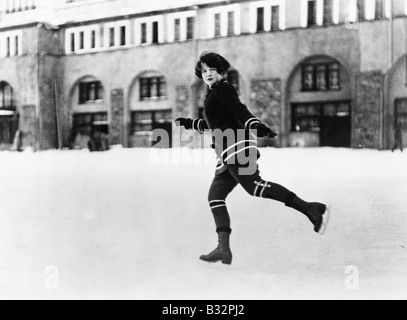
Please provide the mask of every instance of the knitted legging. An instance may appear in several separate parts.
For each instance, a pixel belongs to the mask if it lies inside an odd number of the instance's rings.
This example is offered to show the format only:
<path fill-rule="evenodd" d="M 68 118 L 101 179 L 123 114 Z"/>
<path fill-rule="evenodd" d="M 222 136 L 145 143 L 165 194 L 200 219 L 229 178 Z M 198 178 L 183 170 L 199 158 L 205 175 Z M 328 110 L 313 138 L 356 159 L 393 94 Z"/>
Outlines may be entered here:
<path fill-rule="evenodd" d="M 222 231 L 231 232 L 231 226 L 230 217 L 227 208 L 226 199 L 233 190 L 239 184 L 252 196 L 271 199 L 287 204 L 291 201 L 295 194 L 282 186 L 262 179 L 258 169 L 253 175 L 244 175 L 240 174 L 238 165 L 228 165 L 227 171 L 219 175 L 216 175 L 210 188 L 208 199 L 211 210 L 213 214 L 218 232 Z"/>

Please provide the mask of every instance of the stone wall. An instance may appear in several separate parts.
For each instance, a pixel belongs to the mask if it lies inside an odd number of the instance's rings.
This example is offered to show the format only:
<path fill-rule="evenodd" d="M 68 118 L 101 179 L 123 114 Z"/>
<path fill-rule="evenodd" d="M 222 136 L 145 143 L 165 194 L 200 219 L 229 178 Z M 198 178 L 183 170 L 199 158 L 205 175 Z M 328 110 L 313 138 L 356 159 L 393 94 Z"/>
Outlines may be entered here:
<path fill-rule="evenodd" d="M 118 88 L 111 91 L 111 121 L 109 129 L 109 141 L 110 145 L 123 144 L 123 137 L 124 123 L 123 119 L 124 113 L 124 94 L 123 89 Z"/>
<path fill-rule="evenodd" d="M 262 122 L 268 126 L 278 134 L 281 135 L 281 99 L 282 81 L 279 79 L 260 79 L 251 81 L 250 107 L 255 116 L 259 118 Z M 280 146 L 280 138 L 274 139 L 259 139 L 259 146 Z"/>
<path fill-rule="evenodd" d="M 357 77 L 356 100 L 353 106 L 352 119 L 352 148 L 380 148 L 381 144 L 380 127 L 381 129 L 381 114 L 383 95 L 383 74 L 379 71 L 360 73 Z"/>

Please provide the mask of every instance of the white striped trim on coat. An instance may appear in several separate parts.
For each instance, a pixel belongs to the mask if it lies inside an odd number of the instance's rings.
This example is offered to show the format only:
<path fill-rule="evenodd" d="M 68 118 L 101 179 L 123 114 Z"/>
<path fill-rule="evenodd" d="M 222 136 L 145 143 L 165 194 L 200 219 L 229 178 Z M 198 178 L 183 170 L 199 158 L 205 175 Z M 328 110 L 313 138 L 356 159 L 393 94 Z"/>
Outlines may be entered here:
<path fill-rule="evenodd" d="M 261 123 L 261 121 L 257 118 L 251 118 L 245 123 L 245 127 L 247 130 L 251 128 L 251 126 L 255 123 Z"/>

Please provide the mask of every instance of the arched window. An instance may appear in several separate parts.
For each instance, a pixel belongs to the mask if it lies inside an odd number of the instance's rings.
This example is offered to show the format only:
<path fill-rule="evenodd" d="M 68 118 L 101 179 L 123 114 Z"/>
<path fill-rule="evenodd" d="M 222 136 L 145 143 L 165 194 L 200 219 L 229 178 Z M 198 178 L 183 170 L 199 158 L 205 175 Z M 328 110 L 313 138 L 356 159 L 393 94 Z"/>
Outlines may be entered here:
<path fill-rule="evenodd" d="M 4 82 L 0 82 L 0 109 L 15 109 L 14 101 L 13 96 L 13 90 L 11 86 L 8 83 Z"/>
<path fill-rule="evenodd" d="M 142 75 L 139 80 L 139 100 L 144 101 L 148 100 L 152 100 L 160 98 L 167 98 L 167 83 L 165 77 L 160 74 L 156 72 L 149 72 Z"/>
<path fill-rule="evenodd" d="M 79 104 L 84 104 L 97 101 L 100 101 L 104 99 L 104 91 L 103 84 L 99 81 L 93 78 L 88 78 L 90 79 L 83 80 L 79 83 L 78 88 L 79 86 Z"/>

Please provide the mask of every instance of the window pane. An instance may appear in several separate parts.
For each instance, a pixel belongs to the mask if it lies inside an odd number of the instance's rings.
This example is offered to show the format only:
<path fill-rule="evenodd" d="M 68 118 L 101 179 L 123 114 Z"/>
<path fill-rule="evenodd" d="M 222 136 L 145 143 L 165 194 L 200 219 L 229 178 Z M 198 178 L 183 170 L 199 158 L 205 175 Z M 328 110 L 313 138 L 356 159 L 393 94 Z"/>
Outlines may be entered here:
<path fill-rule="evenodd" d="M 170 122 L 172 121 L 172 110 L 164 110 L 160 111 L 156 111 L 155 114 L 155 122 L 161 123 Z"/>
<path fill-rule="evenodd" d="M 337 115 L 337 111 L 336 106 L 335 104 L 326 104 L 325 106 L 324 104 L 323 110 L 324 116 L 326 116 L 333 117 Z"/>
<path fill-rule="evenodd" d="M 261 32 L 264 31 L 264 8 L 257 8 L 257 32 Z"/>
<path fill-rule="evenodd" d="M 220 14 L 215 14 L 215 36 L 220 36 L 221 34 L 221 14 L 219 13 Z"/>
<path fill-rule="evenodd" d="M 140 99 L 145 99 L 150 97 L 149 83 L 149 79 L 147 78 L 141 78 L 140 81 Z"/>
<path fill-rule="evenodd" d="M 271 30 L 274 31 L 279 30 L 280 28 L 280 7 L 278 6 L 272 6 L 272 10 L 271 8 L 272 13 Z"/>
<path fill-rule="evenodd" d="M 157 22 L 153 22 L 153 26 L 152 30 L 153 34 L 152 39 L 152 43 L 158 43 L 159 41 L 159 35 L 158 22 L 156 21 Z"/>
<path fill-rule="evenodd" d="M 339 103 L 337 109 L 337 116 L 341 117 L 345 117 L 350 116 L 350 104 L 348 103 Z"/>
<path fill-rule="evenodd" d="M 158 80 L 158 96 L 161 97 L 166 97 L 167 95 L 167 86 L 166 81 L 164 77 L 160 77 Z"/>
<path fill-rule="evenodd" d="M 96 95 L 95 100 L 103 100 L 104 96 L 104 88 L 102 84 L 100 83 L 102 82 L 97 82 L 96 85 Z"/>
<path fill-rule="evenodd" d="M 317 89 L 320 90 L 326 90 L 327 88 L 327 83 L 326 78 L 327 70 L 325 65 L 321 65 L 317 66 Z"/>
<path fill-rule="evenodd" d="M 97 31 L 93 30 L 91 32 L 91 47 L 92 49 L 96 48 L 96 32 Z"/>
<path fill-rule="evenodd" d="M 385 17 L 385 7 L 384 0 L 376 0 L 376 4 L 375 17 L 377 19 L 384 19 Z"/>
<path fill-rule="evenodd" d="M 326 24 L 332 24 L 333 22 L 333 0 L 324 0 L 324 19 L 323 23 Z"/>
<path fill-rule="evenodd" d="M 113 28 L 109 28 L 109 45 L 110 47 L 114 47 L 115 45 L 115 29 Z"/>
<path fill-rule="evenodd" d="M 358 19 L 360 21 L 364 21 L 365 19 L 365 0 L 357 0 Z"/>
<path fill-rule="evenodd" d="M 228 12 L 228 35 L 234 35 L 235 33 L 235 13 L 233 12 Z"/>
<path fill-rule="evenodd" d="M 126 28 L 125 26 L 121 26 L 120 31 L 120 44 L 121 46 L 125 46 L 126 44 Z"/>
<path fill-rule="evenodd" d="M 316 1 L 308 1 L 308 26 L 313 26 L 317 25 L 317 5 Z"/>
<path fill-rule="evenodd" d="M 82 49 L 80 50 L 84 49 L 84 32 L 80 32 L 80 37 L 79 35 L 80 41 L 79 49 Z"/>
<path fill-rule="evenodd" d="M 70 43 L 71 47 L 71 51 L 72 53 L 75 52 L 75 35 L 73 32 L 70 36 L 71 44 Z"/>
<path fill-rule="evenodd" d="M 339 90 L 340 88 L 340 68 L 339 64 L 335 63 L 330 65 L 329 76 L 329 88 L 332 90 Z"/>
<path fill-rule="evenodd" d="M 175 23 L 174 29 L 175 35 L 174 37 L 175 41 L 180 41 L 181 39 L 181 20 L 179 19 L 175 19 L 174 23 Z"/>
<path fill-rule="evenodd" d="M 194 17 L 191 17 L 187 18 L 187 40 L 190 40 L 194 38 L 194 33 L 195 19 Z"/>
<path fill-rule="evenodd" d="M 153 97 L 158 97 L 158 78 L 154 77 L 155 78 L 150 78 L 149 84 L 150 88 L 150 96 Z"/>
<path fill-rule="evenodd" d="M 143 44 L 147 43 L 147 25 L 146 23 L 142 23 L 141 26 L 141 43 Z"/>
<path fill-rule="evenodd" d="M 304 67 L 303 76 L 303 90 L 313 90 L 314 88 L 314 66 L 310 65 Z"/>

